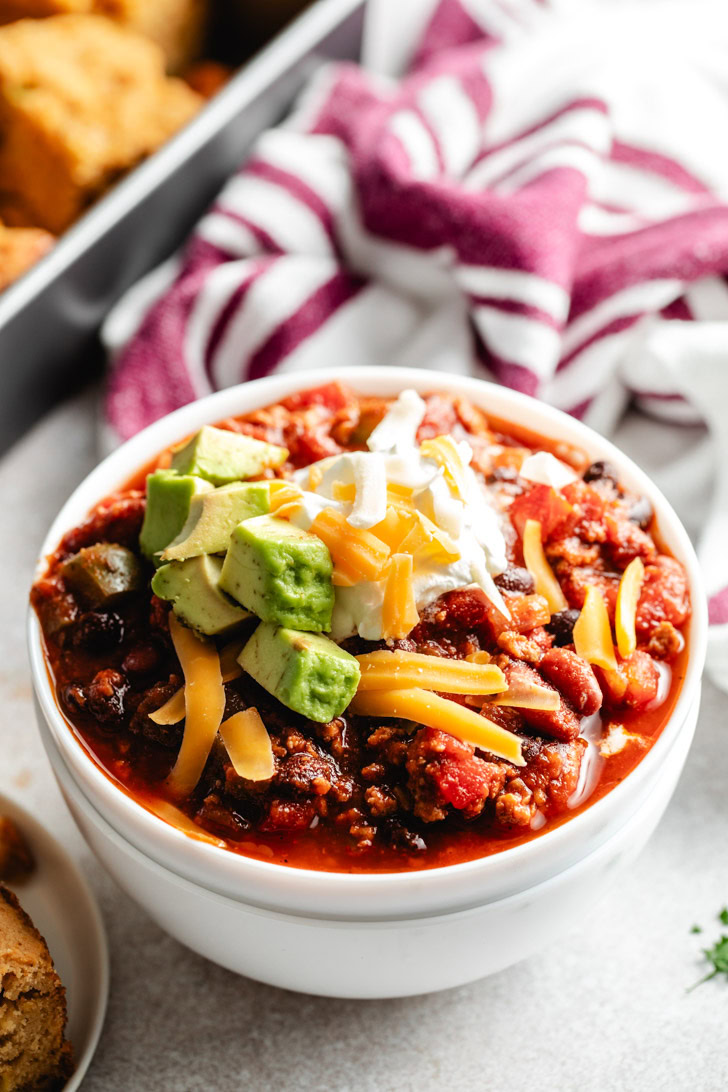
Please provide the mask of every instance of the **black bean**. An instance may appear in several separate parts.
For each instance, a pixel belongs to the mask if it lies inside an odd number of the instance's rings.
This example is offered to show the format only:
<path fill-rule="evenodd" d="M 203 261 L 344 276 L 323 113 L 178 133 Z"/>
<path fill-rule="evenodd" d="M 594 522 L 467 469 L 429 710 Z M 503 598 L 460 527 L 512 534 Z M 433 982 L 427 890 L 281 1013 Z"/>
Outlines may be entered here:
<path fill-rule="evenodd" d="M 124 621 L 116 612 L 106 612 L 90 611 L 81 615 L 73 628 L 73 646 L 95 652 L 102 652 L 107 651 L 119 645 L 124 640 Z"/>
<path fill-rule="evenodd" d="M 97 673 L 92 681 L 85 689 L 88 711 L 102 724 L 107 727 L 114 727 L 122 722 L 124 715 L 124 699 L 128 688 L 128 684 L 124 676 L 112 669 L 103 669 Z"/>
<path fill-rule="evenodd" d="M 535 583 L 533 578 L 529 571 L 523 567 L 511 566 L 503 573 L 495 577 L 494 583 L 503 590 L 528 594 L 532 594 L 535 590 Z"/>
<path fill-rule="evenodd" d="M 653 518 L 653 508 L 651 503 L 647 497 L 643 495 L 636 498 L 629 509 L 629 519 L 637 524 L 643 529 L 648 528 Z"/>
<path fill-rule="evenodd" d="M 576 609 L 566 609 L 552 615 L 550 622 L 545 627 L 554 637 L 554 643 L 558 648 L 573 643 L 573 628 L 580 615 L 580 610 Z"/>
<path fill-rule="evenodd" d="M 381 825 L 386 838 L 393 847 L 411 853 L 420 853 L 427 849 L 426 842 L 420 835 L 404 826 L 397 818 L 384 821 Z"/>
<path fill-rule="evenodd" d="M 583 481 L 588 482 L 602 480 L 610 481 L 617 487 L 619 483 L 618 475 L 614 467 L 608 461 L 600 460 L 591 464 L 583 473 Z"/>

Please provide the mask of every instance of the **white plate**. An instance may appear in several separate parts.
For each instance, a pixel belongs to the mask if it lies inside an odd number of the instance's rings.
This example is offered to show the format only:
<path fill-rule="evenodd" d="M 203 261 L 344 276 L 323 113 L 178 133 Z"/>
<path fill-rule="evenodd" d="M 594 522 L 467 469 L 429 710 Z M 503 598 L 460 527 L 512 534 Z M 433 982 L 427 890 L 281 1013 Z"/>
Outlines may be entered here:
<path fill-rule="evenodd" d="M 105 930 L 96 900 L 81 872 L 67 853 L 45 828 L 23 808 L 10 798 L 0 794 L 0 814 L 15 821 L 31 848 L 36 861 L 36 868 L 29 879 L 12 886 L 20 902 L 46 940 L 57 970 L 66 989 L 68 1008 L 67 1036 L 73 1045 L 76 1068 L 73 1075 L 64 1087 L 64 1092 L 74 1092 L 78 1089 L 92 1059 L 104 1023 L 109 987 L 109 956 Z"/>

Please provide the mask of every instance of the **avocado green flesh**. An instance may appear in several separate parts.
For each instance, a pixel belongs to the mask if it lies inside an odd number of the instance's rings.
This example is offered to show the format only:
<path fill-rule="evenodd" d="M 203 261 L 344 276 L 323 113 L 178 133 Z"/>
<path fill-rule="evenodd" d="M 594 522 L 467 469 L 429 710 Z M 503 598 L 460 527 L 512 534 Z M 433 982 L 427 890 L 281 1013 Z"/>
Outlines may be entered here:
<path fill-rule="evenodd" d="M 175 614 L 189 626 L 208 636 L 224 635 L 240 626 L 250 615 L 225 595 L 219 588 L 219 580 L 223 561 L 218 557 L 203 555 L 183 561 L 175 561 L 158 568 L 152 580 L 152 591 L 161 598 L 172 601 Z"/>
<path fill-rule="evenodd" d="M 242 650 L 238 662 L 260 685 L 287 707 L 313 721 L 326 723 L 343 713 L 356 692 L 360 676 L 359 662 L 328 638 L 320 634 L 297 631 L 263 622 L 256 629 Z"/>
<path fill-rule="evenodd" d="M 264 621 L 298 630 L 319 632 L 330 629 L 334 598 L 332 579 L 333 567 L 329 551 L 321 539 L 282 520 L 269 516 L 260 516 L 239 524 L 233 531 L 223 566 L 220 587 L 242 605 Z"/>
<path fill-rule="evenodd" d="M 110 543 L 98 543 L 82 549 L 66 561 L 62 567 L 63 578 L 67 586 L 85 600 L 88 605 L 96 607 L 112 603 L 125 595 L 141 590 L 144 584 L 144 574 L 142 565 L 132 551 L 121 545 Z"/>
<path fill-rule="evenodd" d="M 147 476 L 145 516 L 140 535 L 139 542 L 142 553 L 156 564 L 160 564 L 159 553 L 176 538 L 187 521 L 193 499 L 198 495 L 213 490 L 209 482 L 191 475 L 179 475 L 173 470 L 163 469 Z"/>
<path fill-rule="evenodd" d="M 232 531 L 242 521 L 269 512 L 269 484 L 262 482 L 236 482 L 199 495 L 192 498 L 186 523 L 177 536 L 162 553 L 162 561 L 181 560 L 203 554 L 221 553 L 227 549 Z"/>
<path fill-rule="evenodd" d="M 280 466 L 287 458 L 288 452 L 286 448 L 260 441 L 246 435 L 205 425 L 188 443 L 173 455 L 172 467 L 178 474 L 199 476 L 217 486 L 256 476 L 267 468 Z"/>

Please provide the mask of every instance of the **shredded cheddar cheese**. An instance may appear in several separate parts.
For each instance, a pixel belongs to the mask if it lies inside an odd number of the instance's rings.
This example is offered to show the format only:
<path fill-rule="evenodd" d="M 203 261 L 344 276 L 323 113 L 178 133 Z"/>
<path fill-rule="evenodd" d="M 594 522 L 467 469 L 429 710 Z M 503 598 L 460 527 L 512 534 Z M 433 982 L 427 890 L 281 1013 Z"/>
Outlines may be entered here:
<path fill-rule="evenodd" d="M 177 759 L 168 779 L 170 788 L 181 796 L 188 796 L 196 786 L 208 757 L 223 716 L 225 700 L 219 657 L 214 644 L 197 636 L 178 621 L 172 612 L 169 616 L 170 634 L 185 677 L 184 697 L 186 714 L 183 739 Z"/>
<path fill-rule="evenodd" d="M 185 703 L 184 688 L 180 688 L 157 710 L 149 714 L 149 719 L 159 725 L 172 725 L 180 722 L 185 716 Z"/>
<path fill-rule="evenodd" d="M 382 608 L 382 634 L 385 639 L 401 639 L 407 636 L 418 623 L 419 619 L 412 580 L 413 572 L 413 559 L 410 554 L 398 553 L 391 557 L 391 564 L 385 587 Z"/>
<path fill-rule="evenodd" d="M 353 502 L 356 497 L 356 486 L 354 482 L 346 483 L 339 481 L 333 481 L 331 488 L 332 498 L 337 501 L 346 502 Z"/>
<path fill-rule="evenodd" d="M 507 689 L 507 684 L 501 670 L 495 665 L 487 663 L 471 663 L 466 661 L 397 650 L 393 651 L 379 650 L 357 657 L 361 671 L 359 691 L 394 689 L 413 687 L 459 694 L 494 694 Z"/>
<path fill-rule="evenodd" d="M 561 704 L 561 698 L 557 691 L 544 686 L 532 685 L 517 685 L 511 684 L 505 692 L 492 699 L 489 703 L 498 706 L 547 711 L 555 711 L 559 709 Z"/>
<path fill-rule="evenodd" d="M 468 662 L 478 664 L 486 664 L 490 662 L 492 658 L 488 652 L 484 650 L 480 650 L 466 655 L 465 660 Z"/>
<path fill-rule="evenodd" d="M 442 530 L 423 513 L 416 512 L 416 520 L 409 533 L 400 544 L 399 551 L 414 555 L 427 556 L 434 560 L 447 564 L 460 558 L 460 553 L 456 544 L 448 534 Z"/>
<path fill-rule="evenodd" d="M 420 446 L 420 452 L 422 456 L 433 460 L 443 469 L 445 478 L 454 496 L 463 501 L 467 500 L 467 488 L 466 467 L 456 443 L 450 436 L 443 435 L 424 441 Z"/>
<path fill-rule="evenodd" d="M 391 504 L 388 509 L 384 520 L 371 528 L 371 533 L 384 542 L 392 552 L 401 552 L 400 547 L 402 542 L 413 528 L 417 520 L 415 513 Z"/>
<path fill-rule="evenodd" d="M 319 464 L 313 464 L 309 467 L 308 478 L 308 489 L 311 491 L 316 491 L 322 483 L 324 475 L 324 468 Z"/>
<path fill-rule="evenodd" d="M 256 708 L 250 708 L 235 714 L 222 723 L 219 730 L 234 769 L 238 776 L 251 781 L 262 781 L 269 780 L 275 772 L 275 762 L 270 738 L 263 722 Z"/>
<path fill-rule="evenodd" d="M 577 654 L 590 663 L 612 672 L 618 672 L 607 608 L 601 592 L 595 586 L 588 586 L 585 599 L 578 619 L 573 630 L 574 643 Z"/>
<path fill-rule="evenodd" d="M 635 651 L 637 646 L 636 629 L 636 613 L 644 578 L 644 564 L 640 558 L 636 557 L 629 564 L 625 570 L 620 581 L 616 603 L 615 618 L 615 629 L 619 654 L 624 659 L 629 658 Z"/>
<path fill-rule="evenodd" d="M 310 531 L 321 539 L 329 549 L 340 580 L 350 580 L 352 584 L 362 580 L 381 580 L 383 570 L 389 558 L 390 552 L 389 547 L 370 531 L 350 526 L 343 515 L 334 509 L 328 508 L 318 514 L 310 526 Z"/>
<path fill-rule="evenodd" d="M 521 753 L 521 740 L 514 734 L 493 723 L 480 714 L 440 695 L 417 688 L 371 692 L 357 693 L 350 706 L 353 713 L 366 716 L 401 718 L 439 729 L 465 742 L 480 748 L 519 766 L 526 765 Z"/>
<path fill-rule="evenodd" d="M 536 592 L 545 598 L 552 613 L 558 612 L 566 609 L 568 605 L 560 586 L 546 558 L 543 547 L 541 525 L 539 521 L 528 519 L 525 524 L 523 535 L 523 551 L 525 566 L 534 578 Z"/>

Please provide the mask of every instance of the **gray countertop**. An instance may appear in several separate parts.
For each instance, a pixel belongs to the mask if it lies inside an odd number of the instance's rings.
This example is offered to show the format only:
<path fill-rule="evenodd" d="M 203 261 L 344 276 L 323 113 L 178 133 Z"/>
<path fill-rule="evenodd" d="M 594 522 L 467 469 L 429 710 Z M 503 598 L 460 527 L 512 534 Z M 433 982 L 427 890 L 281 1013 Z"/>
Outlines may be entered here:
<path fill-rule="evenodd" d="M 165 934 L 117 888 L 84 846 L 55 784 L 35 727 L 24 641 L 26 598 L 36 551 L 60 504 L 96 461 L 94 392 L 58 408 L 0 462 L 0 507 L 6 578 L 0 591 L 0 787 L 31 809 L 58 834 L 82 866 L 100 900 L 110 939 L 112 966 L 110 1006 L 104 1032 L 84 1090 L 127 1090 L 325 1089 L 362 1092 L 507 1089 L 720 1091 L 728 1087 L 728 981 L 715 979 L 688 995 L 685 989 L 705 971 L 699 948 L 719 935 L 718 910 L 728 902 L 728 760 L 724 695 L 706 683 L 696 742 L 666 817 L 636 865 L 622 875 L 587 919 L 570 922 L 563 943 L 487 980 L 436 995 L 384 1002 L 331 1001 L 284 992 L 236 976 L 187 951 Z M 707 486 L 702 472 L 707 441 L 697 429 L 670 431 L 633 417 L 622 430 L 621 442 L 659 478 L 679 451 L 685 473 L 668 479 L 678 508 L 690 497 L 690 529 L 698 525 Z M 707 928 L 702 937 L 689 934 L 694 921 Z"/>

